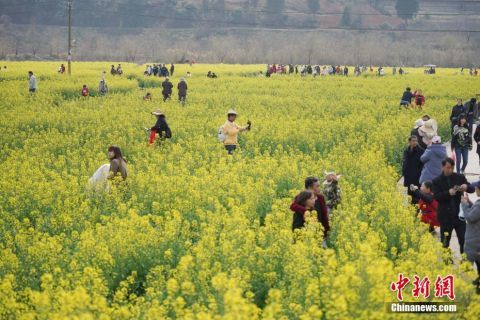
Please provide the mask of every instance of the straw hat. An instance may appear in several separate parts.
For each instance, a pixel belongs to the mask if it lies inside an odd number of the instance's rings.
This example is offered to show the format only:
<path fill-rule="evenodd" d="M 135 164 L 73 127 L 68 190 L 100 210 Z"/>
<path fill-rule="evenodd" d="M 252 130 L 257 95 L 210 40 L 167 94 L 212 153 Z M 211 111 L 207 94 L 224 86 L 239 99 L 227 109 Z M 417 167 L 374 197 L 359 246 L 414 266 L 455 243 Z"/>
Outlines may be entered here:
<path fill-rule="evenodd" d="M 150 114 L 157 116 L 165 115 L 163 113 L 160 109 L 158 109 L 154 111 Z"/>
<path fill-rule="evenodd" d="M 227 113 L 227 115 L 237 115 L 237 112 L 233 109 L 229 109 Z"/>
<path fill-rule="evenodd" d="M 419 130 L 428 135 L 432 135 L 437 133 L 438 126 L 436 121 L 433 119 L 431 119 L 427 121 L 420 127 L 419 126 Z"/>
<path fill-rule="evenodd" d="M 329 172 L 325 171 L 324 173 L 324 177 L 325 181 L 322 183 L 325 185 L 330 185 L 332 182 L 337 181 L 341 178 L 341 175 L 338 175 L 334 172 Z"/>

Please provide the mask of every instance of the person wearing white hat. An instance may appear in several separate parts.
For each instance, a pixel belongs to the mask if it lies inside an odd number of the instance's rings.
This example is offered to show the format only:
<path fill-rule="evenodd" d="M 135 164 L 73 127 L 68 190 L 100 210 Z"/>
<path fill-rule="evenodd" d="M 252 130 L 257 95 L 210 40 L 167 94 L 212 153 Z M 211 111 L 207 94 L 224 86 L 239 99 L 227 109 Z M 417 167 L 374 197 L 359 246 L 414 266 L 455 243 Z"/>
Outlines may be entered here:
<path fill-rule="evenodd" d="M 236 149 L 238 144 L 238 135 L 240 132 L 249 131 L 251 128 L 251 122 L 249 121 L 247 122 L 247 126 L 242 127 L 236 124 L 235 121 L 237 116 L 237 112 L 233 109 L 230 109 L 227 113 L 227 120 L 224 125 L 220 128 L 219 135 L 220 139 L 224 144 L 225 148 L 231 156 Z"/>
<path fill-rule="evenodd" d="M 325 172 L 325 175 L 323 185 L 323 192 L 328 210 L 329 214 L 333 210 L 337 208 L 337 207 L 341 202 L 341 190 L 338 185 L 338 181 L 342 175 L 338 175 L 334 172 Z"/>
<path fill-rule="evenodd" d="M 417 138 L 418 146 L 419 144 L 421 148 L 426 149 L 427 146 L 423 141 L 422 137 L 419 132 L 419 128 L 424 125 L 424 120 L 422 119 L 417 119 L 415 122 L 415 124 L 411 132 L 410 136 L 416 136 Z"/>
<path fill-rule="evenodd" d="M 432 142 L 432 137 L 437 136 L 438 126 L 437 122 L 433 119 L 424 122 L 424 124 L 418 128 L 418 132 L 424 145 L 429 146 Z"/>
<path fill-rule="evenodd" d="M 166 121 L 166 120 L 165 116 L 161 110 L 158 109 L 150 114 L 156 116 L 157 120 L 156 124 L 151 128 L 150 135 L 149 144 L 153 144 L 155 141 L 157 133 L 158 133 L 161 139 L 163 140 L 167 138 L 171 138 L 172 134 L 170 129 Z"/>

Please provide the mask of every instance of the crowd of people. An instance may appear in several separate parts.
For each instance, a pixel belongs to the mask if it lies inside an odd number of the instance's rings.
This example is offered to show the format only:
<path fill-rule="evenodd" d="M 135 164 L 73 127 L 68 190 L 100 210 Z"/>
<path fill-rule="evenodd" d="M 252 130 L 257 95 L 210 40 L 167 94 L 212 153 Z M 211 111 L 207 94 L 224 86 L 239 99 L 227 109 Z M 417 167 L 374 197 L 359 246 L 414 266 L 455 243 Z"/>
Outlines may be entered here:
<path fill-rule="evenodd" d="M 164 77 L 174 76 L 175 66 L 172 62 L 169 69 L 165 64 L 159 64 L 147 65 L 144 74 L 145 76 Z"/>
<path fill-rule="evenodd" d="M 290 64 L 286 65 L 278 64 L 268 64 L 265 73 L 266 77 L 270 77 L 274 74 L 299 74 L 303 77 L 310 75 L 314 77 L 321 76 L 329 76 L 335 75 L 348 77 L 350 73 L 348 66 L 332 65 L 312 65 L 308 64 L 302 65 L 296 65 Z M 355 65 L 353 75 L 357 77 L 366 72 L 375 73 L 379 76 L 385 76 L 387 71 L 381 66 L 374 70 L 373 66 L 369 67 L 365 66 Z M 397 71 L 397 67 L 393 67 L 392 72 L 393 76 L 397 74 L 401 75 L 405 74 L 405 70 L 400 67 Z M 263 74 L 262 70 L 259 75 L 260 76 L 264 75 Z"/>
<path fill-rule="evenodd" d="M 451 124 L 451 151 L 450 155 L 438 134 L 436 121 L 427 115 L 417 120 L 408 140 L 408 147 L 404 150 L 402 172 L 405 186 L 411 199 L 411 203 L 417 207 L 422 221 L 428 224 L 430 232 L 434 232 L 435 228 L 440 227 L 440 239 L 445 248 L 449 248 L 453 230 L 457 236 L 461 253 L 465 253 L 468 259 L 476 265 L 480 280 L 480 199 L 474 205 L 468 197 L 468 193 L 475 193 L 480 197 L 480 181 L 470 184 L 465 177 L 469 151 L 473 149 L 472 136 L 474 122 L 478 120 L 478 105 L 476 99 L 472 98 L 466 104 L 462 104 L 462 99 L 457 99 L 457 104 L 453 106 L 450 118 Z M 480 129 L 478 126 L 474 134 L 476 143 L 480 145 Z M 478 278 L 475 283 L 478 293 L 480 293 L 480 284 Z M 478 154 L 480 147 L 477 147 Z"/>

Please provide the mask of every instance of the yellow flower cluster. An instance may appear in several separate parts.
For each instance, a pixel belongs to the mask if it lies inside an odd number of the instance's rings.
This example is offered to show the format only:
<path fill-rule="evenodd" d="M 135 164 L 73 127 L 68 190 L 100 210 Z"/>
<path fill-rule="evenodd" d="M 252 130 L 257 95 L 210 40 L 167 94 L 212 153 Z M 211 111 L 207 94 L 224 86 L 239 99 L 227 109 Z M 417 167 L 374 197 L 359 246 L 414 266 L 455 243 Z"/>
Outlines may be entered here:
<path fill-rule="evenodd" d="M 189 70 L 187 105 L 178 104 L 175 95 L 164 104 L 161 99 L 161 79 L 143 76 L 144 67 L 125 63 L 123 77 L 108 75 L 110 63 L 75 63 L 72 77 L 57 74 L 57 63 L 0 62 L 9 69 L 0 73 L 0 262 L 0 319 L 260 319 L 397 319 L 399 315 L 387 313 L 386 302 L 395 302 L 396 296 L 389 288 L 400 272 L 411 277 L 455 274 L 455 290 L 460 313 L 435 315 L 435 319 L 479 319 L 480 299 L 473 292 L 474 273 L 468 262 L 458 266 L 446 263 L 444 250 L 419 221 L 396 189 L 401 153 L 414 121 L 426 112 L 440 121 L 442 133 L 447 134 L 449 111 L 457 96 L 469 98 L 477 87 L 472 78 L 455 75 L 453 70 L 439 69 L 437 75 L 425 76 L 419 68 L 402 77 L 334 77 L 301 79 L 295 76 L 259 77 L 255 75 L 266 66 L 211 65 L 177 66 L 172 80 L 175 85 Z M 290 202 L 301 188 L 305 176 L 322 174 L 327 169 L 342 173 L 343 204 L 332 214 L 328 249 L 323 249 L 320 228 L 313 221 L 299 234 L 301 241 L 292 242 Z M 111 143 L 120 146 L 128 163 L 128 181 L 112 185 L 109 192 L 93 194 L 86 189 L 87 181 L 96 169 L 107 161 L 106 150 Z M 237 109 L 239 125 L 252 120 L 252 131 L 240 135 L 240 148 L 230 157 L 215 136 L 229 108 Z M 158 108 L 165 113 L 174 137 L 158 146 L 148 146 L 144 127 L 151 127 L 155 120 L 149 113 Z M 399 110 L 398 103 L 406 86 L 423 89 L 427 101 L 425 111 Z M 38 79 L 38 92 L 28 95 L 27 71 L 33 70 Z M 104 69 L 110 93 L 101 97 L 95 93 Z M 88 84 L 93 95 L 86 99 L 79 97 L 82 84 Z M 406 301 L 416 301 L 409 292 L 413 288 L 409 284 L 404 295 Z M 141 100 L 146 91 L 153 93 L 153 103 Z M 220 78 L 207 79 L 207 70 L 214 71 Z"/>

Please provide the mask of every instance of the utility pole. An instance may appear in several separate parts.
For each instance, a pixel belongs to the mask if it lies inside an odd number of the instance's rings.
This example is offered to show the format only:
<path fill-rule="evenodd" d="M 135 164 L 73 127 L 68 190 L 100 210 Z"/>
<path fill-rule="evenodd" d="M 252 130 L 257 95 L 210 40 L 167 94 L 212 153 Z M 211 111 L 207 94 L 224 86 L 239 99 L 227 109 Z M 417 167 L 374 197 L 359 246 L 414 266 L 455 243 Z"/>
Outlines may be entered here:
<path fill-rule="evenodd" d="M 72 58 L 71 53 L 72 44 L 71 35 L 71 27 L 72 15 L 71 17 L 72 10 L 72 6 L 73 0 L 68 0 L 68 55 L 67 59 L 68 65 L 68 75 L 71 75 L 71 62 Z"/>

